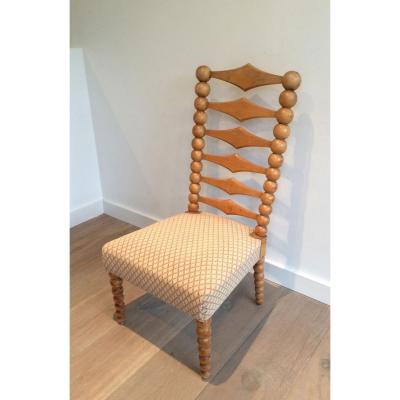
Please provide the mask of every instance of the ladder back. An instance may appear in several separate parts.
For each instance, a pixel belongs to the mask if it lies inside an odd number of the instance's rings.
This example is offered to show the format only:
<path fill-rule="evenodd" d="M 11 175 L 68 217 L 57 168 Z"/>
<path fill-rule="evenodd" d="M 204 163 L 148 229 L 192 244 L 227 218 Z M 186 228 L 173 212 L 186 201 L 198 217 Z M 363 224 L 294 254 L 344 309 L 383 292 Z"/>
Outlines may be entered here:
<path fill-rule="evenodd" d="M 194 86 L 197 97 L 194 103 L 196 111 L 193 117 L 195 124 L 192 131 L 194 137 L 191 144 L 193 148 L 190 179 L 188 212 L 193 213 L 199 212 L 199 203 L 203 203 L 214 207 L 229 215 L 238 215 L 256 220 L 257 224 L 254 231 L 255 238 L 265 239 L 278 181 L 283 160 L 282 154 L 286 151 L 287 145 L 286 140 L 290 134 L 289 124 L 293 118 L 293 113 L 291 109 L 297 102 L 297 96 L 295 90 L 300 86 L 301 80 L 300 75 L 294 71 L 290 71 L 281 76 L 268 73 L 258 69 L 249 63 L 239 68 L 221 71 L 211 71 L 208 66 L 199 66 L 196 71 L 196 76 L 199 82 Z M 277 110 L 272 110 L 256 104 L 245 98 L 223 102 L 209 102 L 207 98 L 210 92 L 210 86 L 207 82 L 212 78 L 222 80 L 232 84 L 246 91 L 257 87 L 274 84 L 282 84 L 284 89 L 279 96 L 279 102 L 282 107 Z M 254 134 L 239 126 L 231 129 L 219 130 L 206 129 L 205 125 L 207 121 L 207 109 L 222 112 L 240 121 L 256 118 L 276 118 L 277 122 L 273 129 L 274 140 L 269 140 Z M 256 147 L 269 148 L 268 166 L 258 165 L 242 157 L 237 153 L 225 155 L 215 155 L 204 153 L 205 139 L 206 135 L 222 140 L 237 149 L 245 147 Z M 218 179 L 201 175 L 203 161 L 209 161 L 224 167 L 233 172 L 251 172 L 265 174 L 266 178 L 262 190 L 254 189 L 234 178 Z M 254 212 L 238 204 L 230 199 L 219 199 L 211 198 L 200 195 L 200 182 L 214 186 L 231 195 L 246 195 L 259 198 L 260 202 L 258 212 Z"/>

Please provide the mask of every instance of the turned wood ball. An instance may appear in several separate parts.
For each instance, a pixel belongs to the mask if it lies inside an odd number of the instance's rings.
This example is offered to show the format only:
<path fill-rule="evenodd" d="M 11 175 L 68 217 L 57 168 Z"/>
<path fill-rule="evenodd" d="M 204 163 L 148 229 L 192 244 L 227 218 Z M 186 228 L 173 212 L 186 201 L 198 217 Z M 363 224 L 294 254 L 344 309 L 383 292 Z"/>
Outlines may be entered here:
<path fill-rule="evenodd" d="M 203 82 L 207 82 L 211 77 L 211 71 L 209 67 L 204 65 L 200 66 L 199 66 L 196 71 L 196 76 L 199 81 Z"/>
<path fill-rule="evenodd" d="M 269 181 L 265 181 L 264 186 L 263 184 L 264 191 L 271 194 L 275 192 L 277 189 L 277 183 L 275 182 Z"/>
<path fill-rule="evenodd" d="M 280 168 L 283 163 L 283 156 L 279 154 L 273 154 L 272 152 L 268 158 L 268 162 L 271 167 L 276 168 Z"/>
<path fill-rule="evenodd" d="M 192 129 L 192 132 L 195 137 L 199 137 L 200 138 L 204 136 L 205 134 L 206 129 L 205 128 L 203 125 L 194 125 Z"/>
<path fill-rule="evenodd" d="M 201 111 L 196 111 L 194 114 L 193 119 L 196 124 L 203 125 L 207 122 L 207 115 L 205 112 Z"/>
<path fill-rule="evenodd" d="M 285 90 L 280 94 L 279 98 L 279 102 L 282 107 L 290 108 L 294 106 L 296 104 L 297 100 L 297 95 L 294 91 L 290 90 Z"/>
<path fill-rule="evenodd" d="M 208 83 L 202 82 L 200 82 L 196 84 L 195 88 L 195 92 L 198 96 L 203 97 L 207 97 L 210 92 L 210 87 Z"/>
<path fill-rule="evenodd" d="M 199 111 L 204 111 L 206 110 L 208 106 L 208 102 L 207 98 L 203 97 L 197 97 L 194 102 L 194 104 L 195 108 Z"/>
<path fill-rule="evenodd" d="M 271 148 L 272 152 L 279 155 L 285 152 L 287 148 L 287 145 L 285 141 L 283 140 L 278 139 L 274 139 L 271 144 Z"/>
<path fill-rule="evenodd" d="M 286 73 L 285 73 L 282 79 L 282 85 L 283 85 L 285 89 L 291 90 L 295 90 L 300 86 L 301 82 L 301 79 L 300 74 L 294 71 L 290 71 Z"/>
<path fill-rule="evenodd" d="M 293 117 L 293 112 L 291 109 L 287 108 L 280 108 L 276 113 L 276 119 L 277 119 L 279 123 L 285 124 L 289 124 L 292 121 Z"/>
<path fill-rule="evenodd" d="M 276 139 L 286 139 L 290 134 L 290 128 L 286 125 L 282 124 L 278 124 L 274 126 L 273 133 Z"/>

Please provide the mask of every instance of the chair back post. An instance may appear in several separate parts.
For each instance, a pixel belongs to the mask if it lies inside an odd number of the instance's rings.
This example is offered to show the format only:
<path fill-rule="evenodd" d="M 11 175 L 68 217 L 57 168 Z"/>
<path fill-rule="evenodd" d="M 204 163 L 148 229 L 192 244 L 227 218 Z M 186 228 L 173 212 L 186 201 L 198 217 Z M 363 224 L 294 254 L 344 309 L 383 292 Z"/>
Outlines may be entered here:
<path fill-rule="evenodd" d="M 199 82 L 195 85 L 195 93 L 199 96 L 195 99 L 194 104 L 196 111 L 193 117 L 195 124 L 193 127 L 192 132 L 194 137 L 192 141 L 191 166 L 190 182 L 189 189 L 190 193 L 188 198 L 189 202 L 188 207 L 188 212 L 193 213 L 197 213 L 199 210 L 199 197 L 201 176 L 203 152 L 202 150 L 205 146 L 205 142 L 203 138 L 206 132 L 205 125 L 207 121 L 207 116 L 206 111 L 208 107 L 208 102 L 207 97 L 210 92 L 210 85 L 207 83 L 211 77 L 211 71 L 209 67 L 205 66 L 199 66 L 196 71 L 196 76 Z"/>

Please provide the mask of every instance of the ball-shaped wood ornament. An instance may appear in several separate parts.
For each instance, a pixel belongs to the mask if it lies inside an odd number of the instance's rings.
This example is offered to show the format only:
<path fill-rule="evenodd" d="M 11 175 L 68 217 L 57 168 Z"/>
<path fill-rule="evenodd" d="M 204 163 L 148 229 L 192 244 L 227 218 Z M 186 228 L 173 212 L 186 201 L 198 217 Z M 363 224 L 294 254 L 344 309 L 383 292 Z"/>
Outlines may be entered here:
<path fill-rule="evenodd" d="M 272 210 L 271 206 L 265 204 L 261 204 L 259 207 L 259 211 L 261 215 L 266 216 L 267 216 L 271 214 Z"/>
<path fill-rule="evenodd" d="M 301 82 L 301 78 L 298 72 L 294 71 L 290 71 L 286 73 L 285 73 L 282 79 L 282 85 L 283 85 L 285 89 L 291 90 L 295 90 L 300 86 Z"/>
<path fill-rule="evenodd" d="M 268 193 L 263 193 L 260 197 L 261 200 L 263 204 L 271 206 L 275 199 L 275 196 L 272 194 Z"/>
<path fill-rule="evenodd" d="M 200 182 L 201 178 L 200 174 L 196 173 L 191 173 L 190 175 L 190 179 L 191 183 L 195 183 L 196 184 Z"/>
<path fill-rule="evenodd" d="M 265 181 L 265 182 L 263 186 L 265 192 L 272 194 L 277 191 L 277 183 L 275 182 L 269 181 Z"/>
<path fill-rule="evenodd" d="M 204 82 L 200 82 L 196 84 L 195 88 L 195 92 L 198 96 L 203 97 L 207 97 L 210 92 L 210 85 Z"/>
<path fill-rule="evenodd" d="M 285 152 L 287 148 L 287 145 L 285 141 L 283 140 L 278 139 L 274 139 L 271 143 L 271 148 L 272 152 L 279 155 Z"/>
<path fill-rule="evenodd" d="M 193 149 L 197 150 L 201 150 L 203 149 L 205 145 L 205 141 L 201 138 L 193 138 L 192 143 L 192 145 Z"/>
<path fill-rule="evenodd" d="M 189 186 L 189 188 L 190 192 L 194 194 L 198 194 L 200 191 L 200 186 L 199 184 L 191 183 Z"/>
<path fill-rule="evenodd" d="M 283 156 L 279 154 L 276 154 L 272 153 L 268 158 L 268 162 L 270 166 L 274 168 L 278 168 L 282 166 L 283 162 Z"/>
<path fill-rule="evenodd" d="M 208 102 L 207 98 L 203 97 L 197 97 L 194 102 L 194 104 L 195 108 L 199 111 L 204 111 L 206 110 L 208 106 Z"/>
<path fill-rule="evenodd" d="M 293 112 L 291 109 L 287 108 L 280 108 L 276 113 L 276 118 L 280 124 L 288 124 L 292 121 L 293 117 Z"/>
<path fill-rule="evenodd" d="M 258 225 L 257 225 L 254 232 L 255 232 L 256 235 L 260 237 L 265 237 L 266 235 L 266 228 L 262 226 Z"/>
<path fill-rule="evenodd" d="M 269 217 L 264 215 L 258 215 L 256 218 L 256 220 L 258 224 L 258 225 L 266 227 L 264 226 L 268 225 L 269 221 Z"/>
<path fill-rule="evenodd" d="M 207 82 L 211 77 L 211 71 L 209 67 L 204 65 L 200 66 L 199 66 L 196 71 L 196 76 L 199 81 L 203 82 Z"/>
<path fill-rule="evenodd" d="M 193 161 L 191 164 L 191 171 L 196 173 L 200 173 L 202 169 L 202 163 L 198 161 Z"/>
<path fill-rule="evenodd" d="M 196 111 L 194 114 L 193 119 L 196 124 L 200 125 L 204 125 L 207 121 L 207 115 L 205 112 L 201 111 Z"/>
<path fill-rule="evenodd" d="M 202 152 L 199 150 L 193 150 L 191 153 L 191 157 L 193 161 L 201 161 L 202 157 Z"/>
<path fill-rule="evenodd" d="M 198 212 L 199 208 L 199 205 L 196 203 L 189 203 L 188 207 L 188 211 L 191 212 Z"/>
<path fill-rule="evenodd" d="M 188 197 L 189 202 L 192 203 L 197 203 L 199 199 L 199 195 L 198 194 L 190 193 Z"/>
<path fill-rule="evenodd" d="M 195 137 L 197 137 L 202 138 L 205 134 L 206 129 L 205 128 L 203 125 L 194 125 L 192 129 L 192 132 Z"/>
<path fill-rule="evenodd" d="M 280 176 L 280 172 L 279 169 L 270 167 L 266 169 L 266 177 L 271 181 L 276 181 L 278 180 Z"/>
<path fill-rule="evenodd" d="M 273 131 L 275 138 L 280 139 L 286 139 L 290 134 L 290 128 L 286 125 L 282 124 L 278 124 L 274 126 Z"/>
<path fill-rule="evenodd" d="M 280 94 L 279 98 L 279 102 L 282 107 L 290 108 L 294 106 L 296 104 L 297 100 L 297 95 L 294 91 L 290 90 L 285 90 Z"/>

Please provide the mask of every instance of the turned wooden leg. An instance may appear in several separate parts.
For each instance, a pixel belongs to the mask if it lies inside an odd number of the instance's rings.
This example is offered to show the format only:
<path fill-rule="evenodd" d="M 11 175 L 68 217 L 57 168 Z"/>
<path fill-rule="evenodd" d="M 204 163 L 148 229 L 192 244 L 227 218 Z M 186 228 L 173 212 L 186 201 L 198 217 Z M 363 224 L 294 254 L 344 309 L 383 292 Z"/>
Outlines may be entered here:
<path fill-rule="evenodd" d="M 256 304 L 259 305 L 263 304 L 264 298 L 264 259 L 261 259 L 254 267 L 254 274 L 255 292 L 255 296 Z"/>
<path fill-rule="evenodd" d="M 200 368 L 200 374 L 203 380 L 207 380 L 210 376 L 211 364 L 211 318 L 206 321 L 196 321 L 197 326 L 196 327 L 197 339 L 199 356 Z"/>
<path fill-rule="evenodd" d="M 112 288 L 113 297 L 115 308 L 114 318 L 119 324 L 123 324 L 125 319 L 124 311 L 125 307 L 124 301 L 123 288 L 122 284 L 123 280 L 117 276 L 109 272 L 110 281 Z"/>

